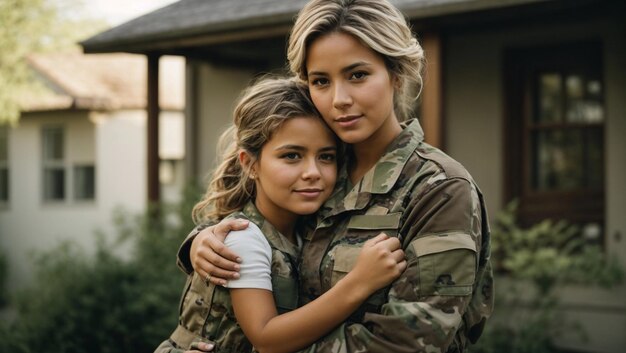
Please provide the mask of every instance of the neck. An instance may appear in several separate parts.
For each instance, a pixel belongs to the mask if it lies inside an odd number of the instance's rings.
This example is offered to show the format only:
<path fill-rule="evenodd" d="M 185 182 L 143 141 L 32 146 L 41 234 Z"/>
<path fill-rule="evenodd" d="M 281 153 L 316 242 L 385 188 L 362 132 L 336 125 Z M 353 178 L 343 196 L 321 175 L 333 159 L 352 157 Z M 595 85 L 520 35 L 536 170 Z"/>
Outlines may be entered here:
<path fill-rule="evenodd" d="M 383 155 L 388 147 L 402 131 L 402 128 L 394 116 L 391 125 L 384 129 L 382 127 L 369 138 L 364 141 L 353 145 L 354 156 L 354 160 L 353 164 L 349 166 L 349 177 L 353 184 L 356 184 L 370 169 L 374 167 Z"/>
<path fill-rule="evenodd" d="M 299 216 L 287 211 L 279 212 L 274 211 L 270 212 L 264 206 L 262 202 L 261 203 L 258 198 L 255 202 L 255 206 L 256 206 L 259 212 L 265 219 L 268 222 L 285 237 L 292 242 L 295 243 L 295 227 L 298 217 Z"/>

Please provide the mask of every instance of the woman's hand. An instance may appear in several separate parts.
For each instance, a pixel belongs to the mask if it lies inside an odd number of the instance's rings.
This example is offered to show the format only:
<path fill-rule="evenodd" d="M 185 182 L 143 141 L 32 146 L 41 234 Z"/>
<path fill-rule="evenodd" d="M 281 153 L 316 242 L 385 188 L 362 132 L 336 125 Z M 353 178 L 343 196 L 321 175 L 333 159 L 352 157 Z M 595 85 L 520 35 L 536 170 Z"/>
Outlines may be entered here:
<path fill-rule="evenodd" d="M 380 233 L 379 235 L 365 242 L 358 257 L 354 267 L 344 279 L 352 280 L 357 287 L 362 289 L 367 296 L 379 289 L 386 286 L 398 277 L 405 269 L 407 265 L 399 239 L 394 237 L 390 237 L 384 233 Z"/>
<path fill-rule="evenodd" d="M 237 219 L 226 219 L 213 226 L 204 229 L 196 236 L 192 242 L 190 250 L 190 257 L 192 266 L 198 274 L 212 283 L 218 285 L 225 285 L 229 279 L 235 279 L 239 277 L 239 263 L 241 260 L 238 255 L 230 251 L 224 244 L 224 240 L 230 231 L 237 230 L 245 230 L 248 226 L 248 221 Z"/>
<path fill-rule="evenodd" d="M 213 351 L 214 345 L 212 344 L 207 343 L 203 342 L 195 342 L 191 344 L 191 350 L 186 351 L 183 353 L 200 353 L 209 352 Z"/>

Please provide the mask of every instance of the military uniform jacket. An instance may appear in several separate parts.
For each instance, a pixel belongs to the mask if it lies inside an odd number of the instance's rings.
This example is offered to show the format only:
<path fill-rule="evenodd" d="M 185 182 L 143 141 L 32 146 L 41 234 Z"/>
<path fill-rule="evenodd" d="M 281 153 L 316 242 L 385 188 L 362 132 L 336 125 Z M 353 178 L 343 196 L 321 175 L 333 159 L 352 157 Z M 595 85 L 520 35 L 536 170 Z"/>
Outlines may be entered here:
<path fill-rule="evenodd" d="M 348 321 L 304 351 L 309 352 L 459 352 L 464 350 L 468 340 L 475 341 L 481 333 L 485 321 L 491 314 L 493 307 L 492 273 L 489 261 L 490 237 L 486 211 L 481 193 L 464 167 L 442 152 L 424 142 L 422 129 L 417 121 L 412 121 L 392 143 L 376 165 L 354 186 L 350 187 L 345 167 L 340 173 L 336 191 L 320 211 L 317 229 L 306 237 L 303 249 L 300 273 L 300 292 L 301 306 L 313 300 L 335 285 L 353 267 L 363 242 L 383 232 L 400 238 L 408 266 L 401 276 L 388 287 L 373 294 Z"/>
<path fill-rule="evenodd" d="M 204 280 L 196 272 L 190 272 L 181 300 L 179 311 L 179 325 L 168 340 L 164 341 L 155 351 L 155 353 L 175 353 L 188 350 L 199 341 L 216 344 L 213 352 L 246 353 L 254 351 L 253 347 L 244 334 L 236 320 L 229 293 L 229 289 L 211 284 L 207 285 Z M 229 217 L 248 219 L 256 224 L 265 236 L 272 250 L 271 273 L 274 298 L 279 314 L 295 309 L 298 303 L 298 291 L 297 286 L 298 280 L 297 271 L 300 249 L 282 235 L 268 222 L 262 217 L 252 202 L 249 202 L 241 212 L 232 213 Z M 189 236 L 193 236 L 204 228 L 199 225 Z"/>
<path fill-rule="evenodd" d="M 363 243 L 381 232 L 400 238 L 408 264 L 403 274 L 388 287 L 373 294 L 350 319 L 302 352 L 369 352 L 374 353 L 405 352 L 463 352 L 469 341 L 474 342 L 480 335 L 485 322 L 493 310 L 493 278 L 490 262 L 490 237 L 487 215 L 482 195 L 465 168 L 447 155 L 423 141 L 423 133 L 418 121 L 411 121 L 392 143 L 376 165 L 353 188 L 349 184 L 346 169 L 341 170 L 335 192 L 320 211 L 317 228 L 306 237 L 302 252 L 300 272 L 300 306 L 310 302 L 329 289 L 351 270 Z M 192 271 L 189 255 L 190 237 L 182 244 L 178 254 L 178 266 L 186 272 Z"/>

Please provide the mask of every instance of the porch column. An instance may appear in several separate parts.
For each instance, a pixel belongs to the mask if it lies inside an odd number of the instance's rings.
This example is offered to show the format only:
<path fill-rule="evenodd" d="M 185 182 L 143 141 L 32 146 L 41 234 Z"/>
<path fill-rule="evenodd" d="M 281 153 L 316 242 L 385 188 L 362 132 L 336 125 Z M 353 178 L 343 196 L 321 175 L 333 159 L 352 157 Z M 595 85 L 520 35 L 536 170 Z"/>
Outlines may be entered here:
<path fill-rule="evenodd" d="M 444 84 L 443 79 L 443 43 L 440 32 L 427 32 L 422 34 L 421 38 L 422 46 L 425 52 L 426 60 L 426 68 L 424 78 L 424 85 L 422 91 L 421 114 L 420 120 L 425 136 L 425 141 L 431 145 L 441 149 L 445 149 L 444 122 L 444 94 L 443 90 Z"/>
<path fill-rule="evenodd" d="M 159 61 L 160 55 L 153 53 L 147 55 L 147 153 L 147 194 L 149 206 L 160 201 L 159 170 L 159 115 L 160 111 L 159 104 Z"/>

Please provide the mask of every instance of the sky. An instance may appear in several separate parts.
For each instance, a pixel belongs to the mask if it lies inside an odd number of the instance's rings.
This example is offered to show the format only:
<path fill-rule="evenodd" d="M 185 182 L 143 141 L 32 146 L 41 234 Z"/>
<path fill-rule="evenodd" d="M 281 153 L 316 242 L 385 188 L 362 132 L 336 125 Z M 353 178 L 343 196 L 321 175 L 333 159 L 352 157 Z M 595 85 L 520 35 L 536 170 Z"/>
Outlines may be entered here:
<path fill-rule="evenodd" d="M 179 0 L 84 0 L 84 8 L 88 15 L 104 20 L 111 25 L 115 26 L 134 18 L 153 11 L 178 1 Z"/>

